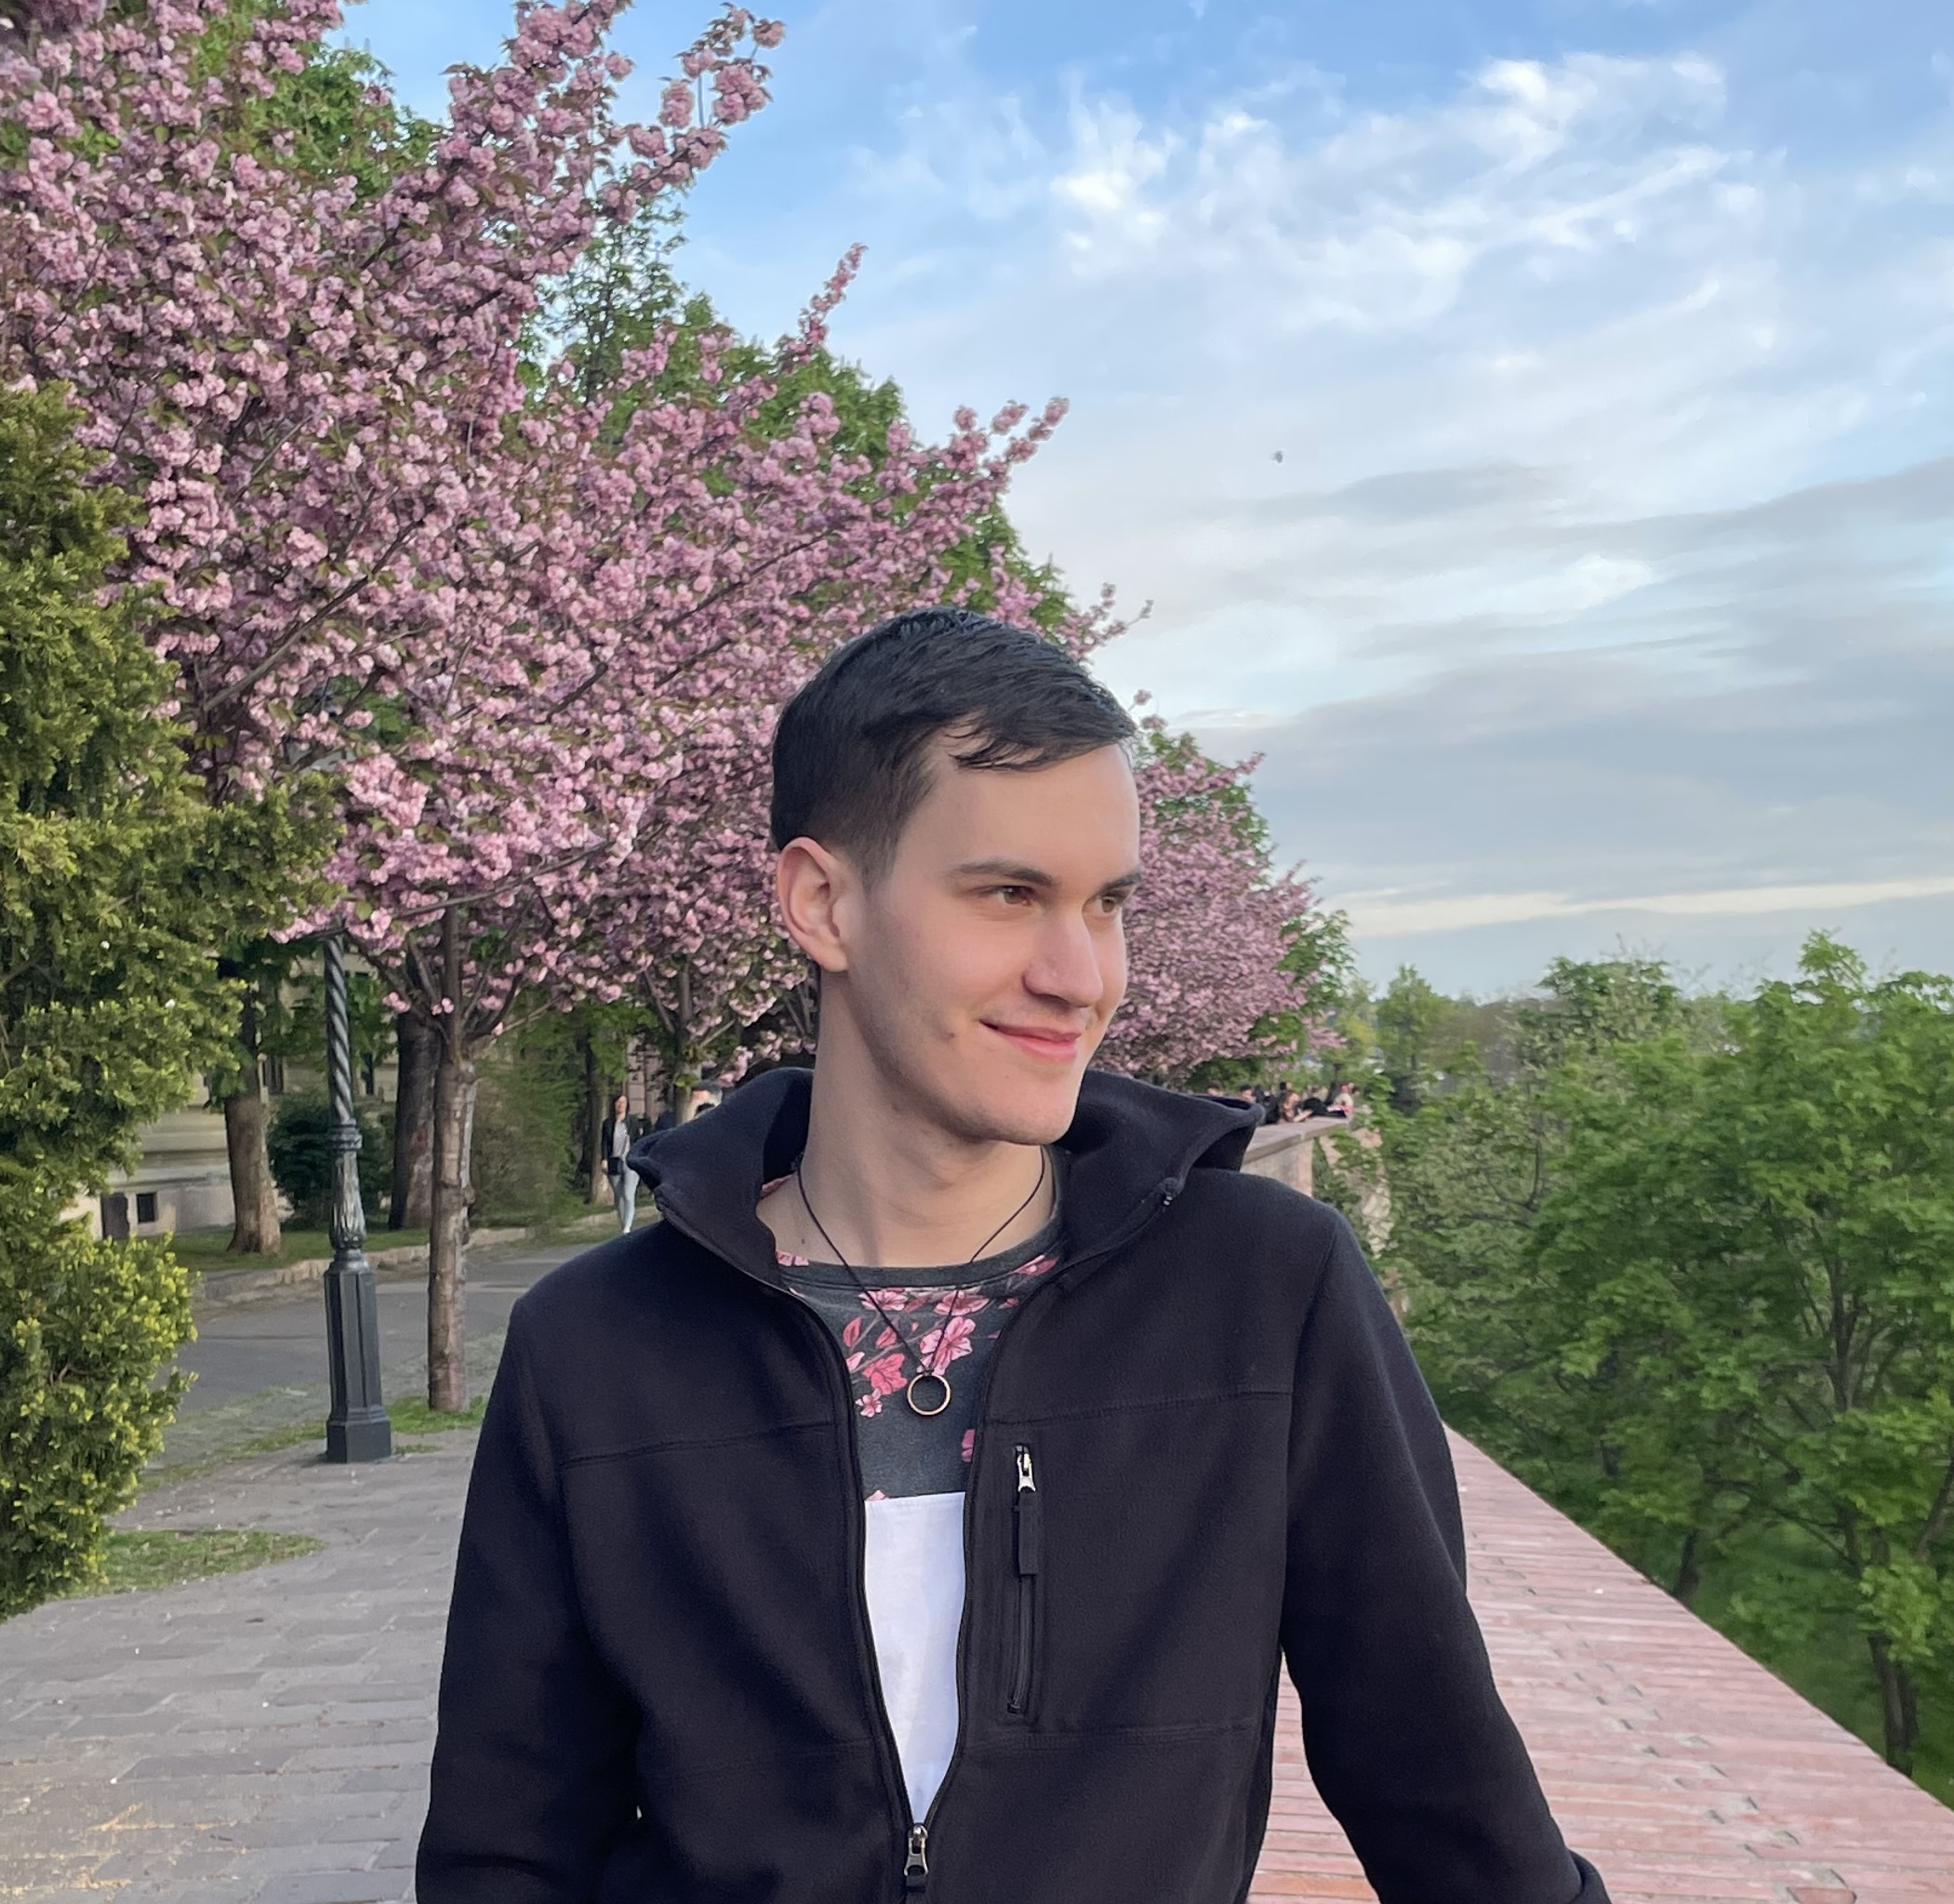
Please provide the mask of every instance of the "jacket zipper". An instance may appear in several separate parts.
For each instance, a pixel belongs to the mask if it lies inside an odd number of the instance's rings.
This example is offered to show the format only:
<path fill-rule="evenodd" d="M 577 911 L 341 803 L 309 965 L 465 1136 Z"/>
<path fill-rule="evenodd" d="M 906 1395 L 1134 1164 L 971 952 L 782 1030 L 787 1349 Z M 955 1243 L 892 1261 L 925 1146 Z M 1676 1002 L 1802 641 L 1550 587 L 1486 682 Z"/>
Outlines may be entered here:
<path fill-rule="evenodd" d="M 1042 1512 L 1030 1446 L 1018 1443 L 1014 1449 L 1016 1482 L 1014 1519 L 1017 1598 L 1016 1660 L 1007 1711 L 1016 1715 L 1026 1715 L 1030 1705 L 1035 1654 L 1036 1586 L 1042 1562 Z"/>
<path fill-rule="evenodd" d="M 1067 1272 L 1116 1252 L 1176 1198 L 1182 1180 L 1170 1177 L 1110 1240 L 1082 1256 L 1033 1291 L 1005 1322 L 984 1369 L 974 1422 L 977 1436 L 973 1469 L 967 1480 L 964 1516 L 965 1597 L 957 1646 L 958 1725 L 951 1758 L 923 1820 L 913 1819 L 881 1683 L 865 1595 L 866 1526 L 858 1439 L 845 1356 L 825 1321 L 790 1291 L 722 1256 L 655 1191 L 653 1200 L 660 1214 L 698 1245 L 779 1297 L 821 1339 L 840 1394 L 853 1482 L 851 1531 L 858 1655 L 871 1685 L 884 1772 L 893 1811 L 905 1828 L 903 1875 L 904 1895 L 914 1897 L 927 1889 L 929 1825 L 951 1784 L 964 1753 L 969 1708 L 967 1660 L 972 1549 L 972 1506 L 982 1470 L 988 1396 L 1006 1335 L 1038 1299 L 1064 1282 Z M 1034 1558 L 1040 1533 L 1034 1475 L 1031 1484 Z M 1031 1583 L 1019 1577 L 1021 1614 L 1025 1588 Z M 1018 1447 L 1029 1469 L 1030 1448 Z"/>
<path fill-rule="evenodd" d="M 912 1895 L 926 1888 L 928 1874 L 927 1850 L 929 1831 L 946 1794 L 950 1791 L 964 1755 L 970 1711 L 969 1659 L 970 1615 L 976 1576 L 973 1569 L 975 1509 L 988 1478 L 987 1444 L 983 1431 L 990 1391 L 1007 1338 L 1027 1313 L 1058 1284 L 1057 1276 L 1033 1288 L 1004 1323 L 993 1346 L 980 1379 L 973 1422 L 977 1436 L 971 1471 L 966 1479 L 964 1522 L 965 1591 L 956 1651 L 957 1725 L 951 1756 L 923 1820 L 911 1823 L 904 1875 L 906 1890 Z M 902 1801 L 905 1817 L 909 1816 L 905 1788 Z"/>

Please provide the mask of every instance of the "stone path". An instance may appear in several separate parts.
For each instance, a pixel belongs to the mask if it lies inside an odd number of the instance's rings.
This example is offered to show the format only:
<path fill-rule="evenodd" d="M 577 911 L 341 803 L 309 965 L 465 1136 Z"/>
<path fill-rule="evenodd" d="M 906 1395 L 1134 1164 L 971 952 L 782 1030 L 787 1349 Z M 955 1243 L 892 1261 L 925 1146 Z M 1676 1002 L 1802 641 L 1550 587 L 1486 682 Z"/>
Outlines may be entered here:
<path fill-rule="evenodd" d="M 327 1468 L 309 1446 L 267 1456 L 219 1475 L 157 1490 L 124 1518 L 135 1526 L 255 1525 L 315 1535 L 326 1549 L 299 1561 L 158 1591 L 53 1604 L 0 1626 L 0 1897 L 49 1901 L 107 1892 L 128 1900 L 256 1899 L 264 1904 L 364 1904 L 406 1897 L 432 1732 L 432 1692 L 472 1433 L 430 1437 L 433 1450 L 370 1468 Z"/>
<path fill-rule="evenodd" d="M 421 1814 L 442 1626 L 472 1436 L 451 1433 L 392 1464 L 331 1470 L 298 1448 L 148 1495 L 128 1519 L 139 1526 L 257 1525 L 317 1535 L 326 1551 L 282 1565 L 158 1592 L 60 1604 L 0 1625 L 0 1897 L 72 1904 L 85 1894 L 171 1904 L 226 1898 L 269 1904 L 374 1904 L 405 1897 Z M 1479 1607 L 1502 1684 L 1572 1840 L 1601 1866 L 1619 1904 L 1917 1904 L 1954 1898 L 1954 1817 L 1470 1448 L 1458 1445 Z M 1293 1700 L 1286 1698 L 1276 1803 L 1255 1898 L 1361 1901 L 1372 1894 L 1306 1779 Z"/>

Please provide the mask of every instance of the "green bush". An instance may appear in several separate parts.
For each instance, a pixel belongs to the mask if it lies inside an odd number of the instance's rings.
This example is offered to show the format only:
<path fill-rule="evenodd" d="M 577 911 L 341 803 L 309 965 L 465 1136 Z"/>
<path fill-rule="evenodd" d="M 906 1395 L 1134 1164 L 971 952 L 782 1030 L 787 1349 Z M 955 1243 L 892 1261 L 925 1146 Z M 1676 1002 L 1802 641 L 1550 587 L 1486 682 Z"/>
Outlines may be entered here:
<path fill-rule="evenodd" d="M 23 1610 L 53 1595 L 93 1585 L 100 1578 L 107 1516 L 130 1499 L 144 1463 L 154 1454 L 186 1382 L 179 1373 L 153 1387 L 156 1372 L 193 1334 L 187 1275 L 163 1244 L 98 1242 L 81 1222 L 60 1220 L 46 1199 L 19 1180 L 0 1187 L 0 1618 Z"/>
<path fill-rule="evenodd" d="M 235 1019 L 235 997 L 217 978 L 210 949 L 240 923 L 269 931 L 289 915 L 274 889 L 284 865 L 244 806 L 221 814 L 206 805 L 188 766 L 185 729 L 164 710 L 177 684 L 143 644 L 142 601 L 110 585 L 130 505 L 91 480 L 93 459 L 73 443 L 74 416 L 60 390 L 0 391 L 0 1615 L 91 1578 L 103 1543 L 102 1517 L 127 1498 L 176 1403 L 179 1383 L 152 1384 L 191 1329 L 185 1272 L 157 1245 L 102 1245 L 60 1212 L 103 1187 L 111 1167 L 129 1160 L 139 1127 L 185 1101 L 192 1077 L 221 1056 Z"/>
<path fill-rule="evenodd" d="M 288 1094 L 279 1099 L 266 1143 L 273 1176 L 293 1206 L 293 1221 L 300 1227 L 325 1227 L 329 1219 L 332 1190 L 332 1152 L 329 1147 L 330 1112 L 326 1092 L 317 1089 Z M 389 1188 L 391 1174 L 391 1129 L 370 1109 L 356 1101 L 354 1113 L 363 1136 L 357 1168 L 364 1207 L 371 1218 Z"/>
<path fill-rule="evenodd" d="M 576 1155 L 572 1139 L 582 1086 L 580 1070 L 572 1066 L 569 1046 L 550 1024 L 501 1038 L 482 1062 L 471 1151 L 471 1177 L 473 1189 L 472 1222 L 481 1227 L 546 1221 L 561 1205 L 575 1178 Z"/>

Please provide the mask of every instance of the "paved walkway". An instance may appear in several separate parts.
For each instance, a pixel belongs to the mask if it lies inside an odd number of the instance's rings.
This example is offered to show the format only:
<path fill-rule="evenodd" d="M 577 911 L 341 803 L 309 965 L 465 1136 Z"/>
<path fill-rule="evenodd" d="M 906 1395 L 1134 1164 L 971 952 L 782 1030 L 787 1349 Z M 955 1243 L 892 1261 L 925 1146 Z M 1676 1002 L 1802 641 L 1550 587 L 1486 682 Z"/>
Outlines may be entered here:
<path fill-rule="evenodd" d="M 196 1377 L 183 1403 L 182 1417 L 262 1395 L 266 1391 L 323 1384 L 326 1354 L 323 1295 L 315 1280 L 286 1289 L 265 1291 L 244 1300 L 196 1303 L 197 1338 L 179 1352 L 177 1365 Z M 542 1243 L 512 1231 L 500 1242 L 477 1240 L 469 1251 L 466 1311 L 469 1335 L 501 1333 L 515 1298 L 550 1269 L 606 1239 L 615 1230 L 607 1210 L 579 1226 L 584 1233 Z M 424 1371 L 426 1275 L 423 1258 L 414 1265 L 377 1266 L 376 1285 L 383 1366 L 405 1368 L 416 1363 Z M 382 1229 L 367 1239 L 371 1250 L 385 1251 L 390 1234 Z"/>
<path fill-rule="evenodd" d="M 315 1284 L 232 1305 L 198 1307 L 196 1338 L 181 1351 L 177 1364 L 196 1377 L 152 1470 L 152 1480 L 171 1480 L 209 1471 L 259 1438 L 306 1424 L 323 1424 L 329 1405 L 322 1293 Z M 471 1256 L 465 1311 L 472 1386 L 482 1387 L 496 1365 L 510 1311 L 518 1297 L 546 1272 L 603 1239 L 602 1230 L 588 1239 L 550 1245 L 513 1245 Z M 423 1270 L 383 1271 L 376 1280 L 384 1396 L 389 1400 L 425 1394 L 426 1281 Z"/>
<path fill-rule="evenodd" d="M 472 1433 L 430 1437 L 434 1449 L 369 1468 L 327 1468 L 309 1447 L 287 1450 L 145 1497 L 126 1521 L 139 1526 L 254 1525 L 315 1535 L 326 1551 L 272 1567 L 158 1591 L 53 1604 L 0 1626 L 0 1896 L 42 1901 L 108 1893 L 127 1900 L 259 1899 L 262 1904 L 363 1904 L 405 1897 L 423 1806 L 432 1696 Z"/>
<path fill-rule="evenodd" d="M 330 1469 L 296 1448 L 149 1495 L 129 1518 L 144 1526 L 247 1525 L 316 1534 L 325 1551 L 272 1568 L 142 1595 L 61 1603 L 0 1626 L 0 1897 L 72 1904 L 84 1893 L 134 1900 L 254 1899 L 259 1904 L 372 1904 L 404 1897 L 422 1809 L 435 1671 L 472 1435 L 448 1434 L 423 1452 L 375 1469 Z M 1459 1446 L 1479 1606 L 1501 1680 L 1572 1839 L 1602 1866 L 1620 1904 L 1920 1904 L 1954 1897 L 1954 1817 L 1471 1449 Z M 1254 1896 L 1264 1900 L 1366 1899 L 1371 1894 L 1308 1782 L 1288 1702 L 1271 1832 Z"/>

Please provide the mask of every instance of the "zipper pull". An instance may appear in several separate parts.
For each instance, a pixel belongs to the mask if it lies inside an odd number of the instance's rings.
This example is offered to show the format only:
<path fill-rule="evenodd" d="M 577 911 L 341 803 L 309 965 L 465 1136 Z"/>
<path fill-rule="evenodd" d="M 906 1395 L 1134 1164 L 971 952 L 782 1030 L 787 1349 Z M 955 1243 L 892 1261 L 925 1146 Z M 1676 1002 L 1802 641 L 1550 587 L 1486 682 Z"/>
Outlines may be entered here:
<path fill-rule="evenodd" d="M 926 1825 L 913 1824 L 909 1834 L 907 1855 L 903 1870 L 905 1887 L 909 1892 L 922 1892 L 926 1886 L 928 1873 L 927 1844 L 928 1833 Z"/>
<path fill-rule="evenodd" d="M 1030 1448 L 1024 1444 L 1014 1447 L 1017 1485 L 1014 1511 L 1017 1573 L 1023 1578 L 1040 1572 L 1042 1554 L 1042 1517 Z"/>

